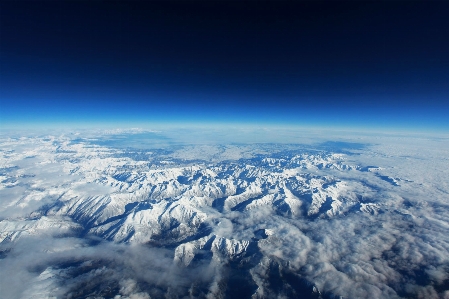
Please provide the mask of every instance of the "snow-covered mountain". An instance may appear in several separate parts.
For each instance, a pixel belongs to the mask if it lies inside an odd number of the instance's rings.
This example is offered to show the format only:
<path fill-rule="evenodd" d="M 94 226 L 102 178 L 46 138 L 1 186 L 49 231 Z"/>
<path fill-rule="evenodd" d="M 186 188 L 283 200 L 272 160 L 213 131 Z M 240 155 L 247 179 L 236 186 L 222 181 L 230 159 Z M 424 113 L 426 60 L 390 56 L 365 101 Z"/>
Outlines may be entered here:
<path fill-rule="evenodd" d="M 243 212 L 259 208 L 268 208 L 278 214 L 289 217 L 331 217 L 348 212 L 369 211 L 380 205 L 362 200 L 358 194 L 376 191 L 360 183 L 346 182 L 332 175 L 318 174 L 317 170 L 360 171 L 360 166 L 346 164 L 342 155 L 323 152 L 309 153 L 277 153 L 271 156 L 207 164 L 203 161 L 172 161 L 167 159 L 148 161 L 136 161 L 129 157 L 118 157 L 114 151 L 85 144 L 72 144 L 65 142 L 60 145 L 47 148 L 49 159 L 63 168 L 64 173 L 76 179 L 65 188 L 61 188 L 58 198 L 36 212 L 43 216 L 50 217 L 69 216 L 86 231 L 117 242 L 132 242 L 143 243 L 152 241 L 154 236 L 164 235 L 164 243 L 176 243 L 198 234 L 203 234 L 206 227 L 211 227 L 211 220 L 232 212 Z M 105 193 L 90 194 L 88 188 L 105 188 Z M 49 192 L 41 189 L 38 193 Z"/>
<path fill-rule="evenodd" d="M 114 148 L 96 144 L 95 140 L 62 136 L 2 139 L 0 157 L 0 240 L 5 263 L 18 245 L 31 237 L 70 238 L 106 240 L 117 246 L 146 246 L 168 250 L 172 266 L 191 274 L 207 265 L 210 277 L 189 281 L 192 297 L 232 297 L 239 293 L 243 297 L 265 298 L 279 296 L 313 298 L 329 297 L 362 298 L 371 294 L 373 298 L 392 298 L 419 294 L 431 284 L 430 298 L 449 295 L 444 289 L 449 278 L 446 274 L 449 243 L 447 213 L 447 189 L 433 190 L 434 199 L 427 201 L 419 196 L 432 188 L 422 177 L 408 176 L 387 164 L 372 166 L 376 154 L 371 153 L 364 164 L 362 155 L 319 147 L 314 148 L 279 144 L 175 146 L 167 149 L 138 150 Z M 140 289 L 155 297 L 168 290 L 159 283 L 133 277 Z M 43 269 L 50 279 L 60 280 L 72 270 L 57 270 L 53 267 L 44 267 L 36 281 L 42 281 Z M 415 289 L 399 286 L 405 277 L 416 283 Z M 91 288 L 92 294 L 102 294 L 97 285 Z M 431 226 L 435 239 L 424 232 Z M 440 258 L 427 265 L 425 258 Z M 421 279 L 427 279 L 432 283 L 420 284 Z M 89 257 L 102 266 L 101 259 Z M 70 269 L 85 268 L 72 264 Z M 424 249 L 430 241 L 432 250 Z M 48 247 L 45 252 L 59 252 Z M 406 253 L 400 253 L 405 245 L 408 249 Z M 430 211 L 441 211 L 431 216 Z M 419 271 L 413 275 L 406 271 Z M 199 288 L 192 292 L 194 284 Z"/>

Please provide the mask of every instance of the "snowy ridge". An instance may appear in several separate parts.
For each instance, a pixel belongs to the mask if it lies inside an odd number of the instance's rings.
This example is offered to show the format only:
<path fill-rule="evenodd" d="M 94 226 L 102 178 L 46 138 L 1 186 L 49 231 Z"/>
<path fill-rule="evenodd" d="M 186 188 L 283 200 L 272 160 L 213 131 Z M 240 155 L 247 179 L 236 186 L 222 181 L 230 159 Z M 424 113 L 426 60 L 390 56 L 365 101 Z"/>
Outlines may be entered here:
<path fill-rule="evenodd" d="M 260 159 L 249 159 L 211 164 L 186 162 L 184 166 L 146 161 L 135 161 L 126 157 L 117 157 L 117 152 L 107 148 L 84 143 L 72 143 L 68 140 L 62 140 L 59 144 L 53 139 L 32 140 L 40 149 L 26 152 L 16 158 L 22 159 L 26 156 L 42 155 L 42 161 L 38 164 L 49 163 L 61 165 L 64 172 L 74 179 L 59 196 L 57 201 L 44 212 L 47 217 L 58 217 L 69 216 L 87 231 L 117 242 L 150 242 L 154 236 L 169 235 L 175 243 L 195 235 L 201 229 L 209 225 L 209 216 L 216 217 L 217 213 L 227 213 L 269 207 L 282 215 L 293 217 L 332 217 L 346 212 L 359 203 L 354 188 L 346 183 L 330 176 L 314 175 L 310 173 L 318 170 L 359 171 L 361 166 L 345 164 L 344 155 L 323 152 L 313 154 L 303 153 L 294 155 L 285 154 L 281 157 L 267 157 Z M 369 208 L 364 202 L 359 211 L 373 214 L 373 208 Z M 19 205 L 33 196 L 33 192 L 14 204 Z M 5 179 L 2 184 L 4 189 L 11 182 Z M 14 160 L 9 157 L 9 165 Z M 88 192 L 90 188 L 97 192 Z"/>
<path fill-rule="evenodd" d="M 72 222 L 70 218 L 66 217 L 49 217 L 43 216 L 38 219 L 32 220 L 6 220 L 0 221 L 0 243 L 7 241 L 10 242 L 15 241 L 23 235 L 37 235 L 42 233 L 55 234 L 59 234 L 70 233 L 71 231 L 81 229 L 81 226 L 77 224 Z"/>
<path fill-rule="evenodd" d="M 186 266 L 190 264 L 197 254 L 209 251 L 213 253 L 213 259 L 219 260 L 223 258 L 226 259 L 233 259 L 244 253 L 247 249 L 251 241 L 243 240 L 228 239 L 226 238 L 217 236 L 212 234 L 212 235 L 190 242 L 184 243 L 176 248 L 174 259 L 176 263 Z"/>

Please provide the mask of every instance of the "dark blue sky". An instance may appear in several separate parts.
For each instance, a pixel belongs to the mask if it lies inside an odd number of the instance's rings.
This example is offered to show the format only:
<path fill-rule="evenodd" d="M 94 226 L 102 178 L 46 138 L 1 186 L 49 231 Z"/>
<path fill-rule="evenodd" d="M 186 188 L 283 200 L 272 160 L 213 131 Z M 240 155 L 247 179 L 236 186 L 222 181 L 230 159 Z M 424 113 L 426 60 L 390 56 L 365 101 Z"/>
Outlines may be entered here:
<path fill-rule="evenodd" d="M 55 122 L 89 122 L 100 121 L 132 123 L 161 121 L 202 122 L 208 121 L 305 124 L 333 126 L 449 129 L 449 2 L 281 2 L 109 2 L 3 1 L 0 5 L 1 120 L 3 124 Z"/>

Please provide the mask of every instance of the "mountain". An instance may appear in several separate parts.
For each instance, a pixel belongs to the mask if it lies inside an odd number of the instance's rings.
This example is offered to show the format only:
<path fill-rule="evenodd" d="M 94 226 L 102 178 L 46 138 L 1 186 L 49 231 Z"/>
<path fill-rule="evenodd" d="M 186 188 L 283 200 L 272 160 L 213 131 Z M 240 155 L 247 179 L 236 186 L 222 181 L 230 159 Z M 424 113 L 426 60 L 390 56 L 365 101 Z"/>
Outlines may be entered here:
<path fill-rule="evenodd" d="M 397 164 L 372 166 L 372 162 L 389 161 L 378 152 L 335 150 L 318 145 L 314 147 L 291 144 L 176 145 L 165 149 L 147 149 L 117 148 L 101 145 L 93 138 L 54 136 L 3 139 L 1 143 L 1 180 L 0 240 L 2 261 L 6 263 L 19 253 L 30 254 L 20 246 L 29 239 L 71 240 L 67 247 L 53 248 L 45 243 L 45 258 L 30 271 L 38 276 L 30 280 L 32 288 L 12 297 L 25 297 L 41 285 L 43 275 L 65 296 L 132 296 L 182 296 L 190 292 L 193 297 L 269 298 L 273 297 L 330 298 L 380 298 L 419 297 L 426 292 L 430 298 L 446 298 L 448 245 L 447 198 L 445 189 L 433 191 L 434 201 L 426 201 L 410 192 L 415 189 L 428 190 L 421 178 L 397 172 Z M 93 276 L 97 282 L 80 293 L 74 290 L 94 272 L 109 268 L 112 274 L 118 272 L 122 262 L 116 252 L 129 252 L 131 248 L 151 248 L 150 256 L 159 256 L 165 263 L 161 271 L 185 277 L 178 282 L 166 277 L 164 281 L 143 275 Z M 127 277 L 133 281 L 133 291 L 124 291 L 126 287 L 117 288 Z M 85 248 L 70 261 L 71 254 L 55 253 L 75 250 Z M 109 252 L 103 256 L 91 253 L 100 252 L 100 247 Z M 115 285 L 105 293 L 104 285 Z"/>

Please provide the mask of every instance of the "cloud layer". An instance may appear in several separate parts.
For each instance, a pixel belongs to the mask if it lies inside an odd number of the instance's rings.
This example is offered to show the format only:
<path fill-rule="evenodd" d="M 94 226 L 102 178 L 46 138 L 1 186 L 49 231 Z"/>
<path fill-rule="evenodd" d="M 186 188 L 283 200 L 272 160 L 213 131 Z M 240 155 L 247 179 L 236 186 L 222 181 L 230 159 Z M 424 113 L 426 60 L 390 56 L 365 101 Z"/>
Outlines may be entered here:
<path fill-rule="evenodd" d="M 398 139 L 387 136 L 356 136 L 357 140 L 312 145 L 262 144 L 179 145 L 161 150 L 111 148 L 94 144 L 92 137 L 61 135 L 29 138 L 5 138 L 1 139 L 0 238 L 0 287 L 6 298 L 58 297 L 71 298 L 90 296 L 118 298 L 198 298 L 237 297 L 272 298 L 301 296 L 305 298 L 449 298 L 449 179 L 448 140 L 403 136 Z M 370 145 L 364 148 L 359 141 Z"/>

